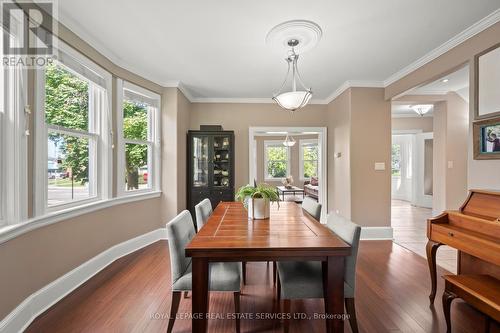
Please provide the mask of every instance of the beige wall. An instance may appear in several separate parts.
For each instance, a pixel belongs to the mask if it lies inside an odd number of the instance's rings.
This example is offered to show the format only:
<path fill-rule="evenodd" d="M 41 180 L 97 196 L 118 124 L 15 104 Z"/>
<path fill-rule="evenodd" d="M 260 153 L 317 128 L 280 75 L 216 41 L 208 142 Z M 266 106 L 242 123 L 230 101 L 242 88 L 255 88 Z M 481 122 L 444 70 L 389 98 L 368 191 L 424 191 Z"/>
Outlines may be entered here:
<path fill-rule="evenodd" d="M 350 150 L 351 166 L 351 220 L 364 226 L 390 226 L 391 222 L 391 167 L 391 103 L 384 100 L 384 89 L 374 88 L 353 88 L 351 94 L 351 145 Z M 385 162 L 385 171 L 374 171 L 374 162 Z"/>
<path fill-rule="evenodd" d="M 329 199 L 332 209 L 363 226 L 376 227 L 390 226 L 390 202 L 391 198 L 390 165 L 391 139 L 391 104 L 384 99 L 384 90 L 380 88 L 350 88 L 329 104 L 329 148 L 329 177 Z M 375 162 L 383 162 L 387 166 L 385 171 L 374 171 Z M 340 152 L 340 157 L 334 156 Z"/>
<path fill-rule="evenodd" d="M 283 110 L 274 104 L 237 104 L 229 103 L 225 104 L 221 103 L 193 103 L 191 106 L 190 125 L 190 129 L 199 129 L 199 125 L 210 124 L 222 125 L 225 130 L 234 130 L 235 134 L 235 186 L 236 188 L 249 183 L 249 144 L 248 140 L 249 136 L 249 127 L 264 126 L 315 127 L 322 127 L 326 126 L 327 112 L 327 105 L 310 105 L 292 114 Z"/>
<path fill-rule="evenodd" d="M 186 135 L 189 125 L 191 108 L 191 104 L 177 88 L 165 88 L 162 97 L 161 135 L 162 147 L 162 174 L 161 187 L 162 191 L 161 210 L 162 215 L 165 221 L 169 220 L 182 210 L 186 209 L 186 144 L 187 140 Z"/>
<path fill-rule="evenodd" d="M 351 90 L 348 89 L 335 99 L 328 105 L 328 192 L 329 190 L 328 203 L 329 209 L 334 211 L 343 216 L 351 218 L 351 184 L 350 161 L 350 134 L 351 130 L 350 121 L 351 123 L 350 114 Z"/>
<path fill-rule="evenodd" d="M 420 130 L 425 133 L 428 132 L 433 132 L 433 117 L 423 117 L 417 116 L 419 117 L 398 117 L 392 118 L 392 130 Z"/>
<path fill-rule="evenodd" d="M 112 246 L 153 230 L 159 228 L 163 219 L 159 213 L 159 198 L 115 206 L 39 228 L 0 244 L 0 265 L 1 269 L 0 280 L 0 319 L 8 314 L 27 297 L 44 286 L 87 261 Z"/>
<path fill-rule="evenodd" d="M 447 103 L 444 101 L 434 103 L 434 116 L 433 151 L 433 191 L 432 206 L 434 215 L 438 214 L 446 209 L 446 175 L 447 171 L 446 167 L 447 145 Z"/>
<path fill-rule="evenodd" d="M 280 185 L 282 184 L 281 180 L 265 180 L 264 170 L 265 172 L 264 159 L 264 142 L 270 140 L 275 140 L 283 142 L 286 138 L 286 136 L 256 136 L 254 137 L 256 144 L 256 164 L 257 168 L 256 173 L 258 183 L 267 183 L 273 185 Z M 300 140 L 318 139 L 318 135 L 301 135 L 299 136 L 294 136 L 296 143 L 294 146 L 290 147 L 290 166 L 289 175 L 293 176 L 294 185 L 301 187 L 305 181 L 300 178 Z"/>
<path fill-rule="evenodd" d="M 469 109 L 469 132 L 468 145 L 469 149 L 468 154 L 468 189 L 485 189 L 500 190 L 500 160 L 475 160 L 473 157 L 473 140 L 475 140 L 472 134 L 472 122 L 474 118 L 474 109 L 472 105 L 475 98 L 475 91 L 471 87 L 470 92 L 470 97 L 471 105 Z M 476 74 L 472 65 L 470 71 L 470 83 L 474 82 Z M 497 36 L 497 41 L 500 42 L 500 36 Z"/>
<path fill-rule="evenodd" d="M 447 164 L 446 177 L 446 209 L 458 209 L 465 200 L 467 196 L 467 153 L 469 121 L 468 103 L 455 93 L 447 93 L 447 131 L 446 158 Z M 447 166 L 450 161 L 452 165 Z"/>
<path fill-rule="evenodd" d="M 186 178 L 187 174 L 187 137 L 186 135 L 190 125 L 190 120 L 191 104 L 183 94 L 177 89 L 178 110 L 177 125 L 177 147 L 178 151 L 177 156 L 177 166 L 178 170 L 177 177 L 177 213 L 187 208 L 186 204 L 187 198 L 186 188 L 187 180 Z M 164 174 L 165 178 L 169 179 L 169 174 Z M 164 187 L 163 191 L 167 191 L 169 189 Z M 167 163 L 167 161 L 163 160 Z"/>

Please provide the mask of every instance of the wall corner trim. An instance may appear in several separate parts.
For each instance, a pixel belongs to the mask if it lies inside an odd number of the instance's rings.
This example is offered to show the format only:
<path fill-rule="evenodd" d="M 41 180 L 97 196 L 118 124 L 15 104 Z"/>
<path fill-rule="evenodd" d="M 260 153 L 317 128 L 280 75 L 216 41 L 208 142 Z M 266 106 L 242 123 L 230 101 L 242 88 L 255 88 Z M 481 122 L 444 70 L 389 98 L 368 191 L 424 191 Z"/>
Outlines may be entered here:
<path fill-rule="evenodd" d="M 391 227 L 363 227 L 362 226 L 360 239 L 363 240 L 392 240 L 393 238 L 393 228 Z"/>
<path fill-rule="evenodd" d="M 99 272 L 116 260 L 153 243 L 157 241 L 166 239 L 166 228 L 160 228 L 118 244 L 117 244 L 106 250 L 45 286 L 32 294 L 16 307 L 13 311 L 0 321 L 0 333 L 22 332 L 29 326 L 34 319 Z"/>

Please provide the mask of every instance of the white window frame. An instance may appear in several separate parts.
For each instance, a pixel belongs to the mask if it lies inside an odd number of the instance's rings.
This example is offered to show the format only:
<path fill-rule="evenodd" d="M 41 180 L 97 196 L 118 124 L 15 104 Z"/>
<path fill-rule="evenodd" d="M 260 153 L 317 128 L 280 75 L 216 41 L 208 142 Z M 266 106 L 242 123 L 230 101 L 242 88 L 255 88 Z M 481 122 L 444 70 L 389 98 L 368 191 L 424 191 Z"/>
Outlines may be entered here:
<path fill-rule="evenodd" d="M 117 108 L 116 112 L 117 118 L 117 143 L 118 147 L 117 164 L 117 192 L 118 196 L 127 196 L 159 191 L 160 190 L 161 170 L 161 155 L 160 132 L 161 121 L 160 117 L 161 103 L 161 97 L 160 95 L 121 79 L 117 79 L 117 87 L 116 102 Z M 155 101 L 155 105 L 150 105 L 148 109 L 148 136 L 147 140 L 141 140 L 125 139 L 123 131 L 123 112 L 124 90 L 128 90 L 134 93 Z M 148 146 L 148 188 L 127 191 L 125 188 L 126 184 L 123 176 L 126 164 L 125 157 L 125 148 L 126 144 L 144 144 Z"/>
<path fill-rule="evenodd" d="M 319 170 L 319 144 L 318 139 L 303 139 L 299 140 L 299 177 L 301 181 L 305 181 L 310 179 L 304 177 L 304 163 L 305 161 L 303 157 L 304 147 L 306 145 L 315 144 L 318 148 L 318 160 L 316 160 L 317 168 L 318 168 L 317 172 L 317 176 L 318 176 Z"/>
<path fill-rule="evenodd" d="M 3 77 L 3 105 L 1 105 L 0 120 L 1 139 L 0 150 L 1 161 L 0 162 L 0 180 L 2 195 L 2 199 L 0 203 L 0 226 L 16 225 L 27 218 L 27 148 L 28 124 L 30 111 L 30 106 L 27 105 L 27 70 L 20 65 L 6 67 L 0 66 L 2 69 L 0 73 Z M 3 45 L 3 38 L 4 34 L 3 29 L 0 28 L 0 45 Z M 17 37 L 11 37 L 17 43 Z M 14 25 L 13 28 L 19 27 Z M 16 30 L 14 33 L 17 36 Z"/>
<path fill-rule="evenodd" d="M 290 147 L 285 146 L 283 145 L 283 141 L 279 140 L 265 140 L 264 143 L 264 177 L 265 181 L 274 181 L 282 179 L 286 177 L 291 173 L 291 156 Z M 270 147 L 278 147 L 278 146 L 286 149 L 287 153 L 287 161 L 286 159 L 287 165 L 286 173 L 285 177 L 274 177 L 268 174 L 268 163 L 267 148 Z"/>
<path fill-rule="evenodd" d="M 111 112 L 112 77 L 110 73 L 105 70 L 74 49 L 59 40 L 58 45 L 60 50 L 86 68 L 101 77 L 104 81 L 105 87 L 98 88 L 96 84 L 73 69 L 60 64 L 73 74 L 89 82 L 89 127 L 88 132 L 73 129 L 69 129 L 54 125 L 45 124 L 45 69 L 36 70 L 35 79 L 35 95 L 36 111 L 35 124 L 36 132 L 35 155 L 34 216 L 40 216 L 81 206 L 85 206 L 93 202 L 110 199 L 112 195 L 112 155 Z M 89 158 L 94 152 L 96 156 L 93 165 L 89 165 L 89 179 L 94 178 L 93 185 L 89 181 L 89 188 L 90 198 L 52 206 L 48 206 L 47 156 L 48 156 L 47 138 L 49 130 L 64 134 L 89 138 Z M 97 108 L 100 112 L 94 112 Z M 93 162 L 89 159 L 89 164 Z"/>

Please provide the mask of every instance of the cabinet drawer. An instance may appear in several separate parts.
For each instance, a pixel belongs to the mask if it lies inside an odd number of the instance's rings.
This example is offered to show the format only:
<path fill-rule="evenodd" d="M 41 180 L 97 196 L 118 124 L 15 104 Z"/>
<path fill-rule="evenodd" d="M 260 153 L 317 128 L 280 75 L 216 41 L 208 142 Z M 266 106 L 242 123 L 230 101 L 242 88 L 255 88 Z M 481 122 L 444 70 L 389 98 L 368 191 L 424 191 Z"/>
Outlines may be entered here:
<path fill-rule="evenodd" d="M 451 246 L 452 247 L 487 261 L 500 265 L 500 244 L 488 239 L 483 236 L 479 236 L 468 230 L 456 227 L 451 227 L 448 225 L 441 225 L 437 224 L 432 226 L 431 234 L 434 241 Z"/>

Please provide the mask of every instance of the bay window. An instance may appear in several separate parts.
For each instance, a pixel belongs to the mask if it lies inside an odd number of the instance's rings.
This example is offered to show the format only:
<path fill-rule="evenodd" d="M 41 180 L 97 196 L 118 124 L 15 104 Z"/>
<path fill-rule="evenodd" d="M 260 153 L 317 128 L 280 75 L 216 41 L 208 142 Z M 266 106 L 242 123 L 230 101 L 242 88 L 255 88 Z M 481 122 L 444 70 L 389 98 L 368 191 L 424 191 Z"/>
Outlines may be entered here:
<path fill-rule="evenodd" d="M 118 191 L 119 195 L 135 194 L 159 189 L 159 168 L 160 158 L 159 131 L 160 121 L 159 116 L 160 96 L 152 92 L 122 80 L 118 80 L 118 99 L 117 104 L 119 109 L 117 113 L 119 134 L 118 135 Z"/>
<path fill-rule="evenodd" d="M 35 153 L 37 165 L 36 172 L 36 194 L 35 207 L 36 215 L 42 215 L 48 212 L 83 204 L 100 199 L 107 199 L 110 195 L 111 177 L 111 144 L 109 95 L 111 90 L 111 75 L 60 41 L 60 47 L 57 51 L 57 60 L 37 72 L 37 111 L 36 128 L 37 136 Z"/>

